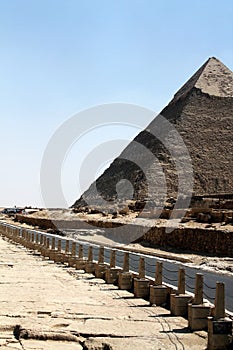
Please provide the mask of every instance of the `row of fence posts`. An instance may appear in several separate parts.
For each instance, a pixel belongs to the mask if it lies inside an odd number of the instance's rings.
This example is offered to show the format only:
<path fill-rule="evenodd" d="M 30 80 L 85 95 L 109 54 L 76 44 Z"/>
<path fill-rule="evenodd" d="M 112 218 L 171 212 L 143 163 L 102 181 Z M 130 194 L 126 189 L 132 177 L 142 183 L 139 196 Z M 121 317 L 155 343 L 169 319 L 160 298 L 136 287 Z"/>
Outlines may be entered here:
<path fill-rule="evenodd" d="M 104 247 L 99 246 L 98 262 L 93 260 L 93 247 L 89 245 L 87 257 L 84 257 L 84 250 L 82 244 L 78 244 L 78 255 L 76 255 L 77 242 L 67 239 L 66 240 L 65 250 L 62 249 L 62 243 L 61 239 L 57 239 L 57 245 L 55 237 L 50 238 L 42 233 L 35 233 L 26 229 L 5 225 L 0 225 L 0 232 L 13 241 L 39 253 L 44 257 L 59 263 L 68 264 L 68 266 L 94 274 L 97 278 L 101 278 L 105 279 L 106 283 L 118 285 L 119 289 L 133 291 L 135 298 L 143 298 L 149 301 L 151 305 L 160 306 L 170 308 L 171 315 L 187 317 L 189 327 L 192 331 L 201 330 L 208 330 L 208 349 L 213 350 L 217 350 L 226 349 L 232 340 L 232 320 L 226 317 L 225 310 L 225 296 L 224 283 L 217 282 L 216 285 L 214 307 L 203 301 L 203 274 L 197 273 L 195 279 L 195 289 L 194 296 L 186 293 L 185 286 L 185 268 L 179 268 L 178 275 L 178 288 L 167 285 L 163 283 L 163 262 L 156 262 L 154 281 L 146 277 L 145 272 L 145 258 L 140 255 L 138 273 L 130 271 L 129 258 L 129 252 L 124 252 L 123 267 L 116 266 L 116 249 L 111 249 L 110 264 L 105 263 L 104 251 Z"/>

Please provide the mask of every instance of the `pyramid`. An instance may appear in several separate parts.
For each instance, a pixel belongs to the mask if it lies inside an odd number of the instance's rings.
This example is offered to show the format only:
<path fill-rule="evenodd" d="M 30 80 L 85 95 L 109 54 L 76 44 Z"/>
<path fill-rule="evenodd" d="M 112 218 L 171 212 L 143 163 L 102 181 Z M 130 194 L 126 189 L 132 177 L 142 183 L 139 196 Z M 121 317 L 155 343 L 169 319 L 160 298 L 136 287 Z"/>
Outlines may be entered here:
<path fill-rule="evenodd" d="M 217 59 L 213 57 L 208 59 L 190 79 L 180 88 L 171 101 L 161 112 L 126 148 L 119 157 L 115 159 L 107 170 L 89 188 L 72 206 L 78 208 L 87 206 L 101 211 L 105 210 L 109 211 L 109 206 L 102 203 L 114 203 L 114 209 L 118 205 L 123 207 L 128 203 L 135 204 L 149 202 L 156 206 L 161 199 L 165 201 L 171 198 L 175 201 L 182 191 L 181 196 L 194 195 L 203 196 L 233 193 L 233 117 L 232 113 L 233 107 L 233 73 L 222 63 Z M 179 148 L 171 139 L 172 132 L 178 133 L 185 145 L 186 153 L 181 150 L 177 153 L 179 159 L 174 159 L 173 151 Z M 180 176 L 178 163 L 182 157 L 184 166 L 182 175 L 184 179 L 192 177 L 192 187 L 188 181 L 186 186 L 179 187 Z M 166 195 L 161 197 L 160 188 L 166 184 Z M 168 122 L 173 131 L 168 131 L 164 126 Z M 129 191 L 129 182 L 134 190 Z M 119 199 L 119 191 L 124 195 Z M 137 144 L 142 146 L 137 148 Z"/>

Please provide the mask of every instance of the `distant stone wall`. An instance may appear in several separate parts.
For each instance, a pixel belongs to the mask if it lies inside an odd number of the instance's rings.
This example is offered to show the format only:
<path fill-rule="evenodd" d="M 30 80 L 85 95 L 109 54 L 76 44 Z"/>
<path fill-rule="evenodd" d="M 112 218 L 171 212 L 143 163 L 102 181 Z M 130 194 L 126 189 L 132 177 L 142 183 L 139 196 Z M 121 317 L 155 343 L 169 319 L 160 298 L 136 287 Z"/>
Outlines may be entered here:
<path fill-rule="evenodd" d="M 35 218 L 30 216 L 26 216 L 18 214 L 16 216 L 16 221 L 30 225 L 34 227 L 38 227 L 37 226 L 41 229 L 45 230 L 50 229 L 55 229 L 56 227 L 52 221 L 48 219 L 44 218 Z"/>
<path fill-rule="evenodd" d="M 66 220 L 50 220 L 42 218 L 34 218 L 27 216 L 17 215 L 17 221 L 28 224 L 28 225 L 37 226 L 42 229 L 55 229 L 59 228 L 74 229 L 90 229 L 94 226 L 102 228 L 112 228 L 107 232 L 108 236 L 110 231 L 110 238 L 118 242 L 124 241 L 124 236 L 132 232 L 135 237 L 142 237 L 136 241 L 139 242 L 144 242 L 150 246 L 169 247 L 175 248 L 181 250 L 207 253 L 214 254 L 218 256 L 224 256 L 233 257 L 233 231 L 217 230 L 210 228 L 188 228 L 184 227 L 175 229 L 170 233 L 166 232 L 165 227 L 155 227 L 148 229 L 148 233 L 145 233 L 145 227 L 138 225 L 122 225 L 113 221 L 109 222 L 91 220 L 87 222 L 79 220 L 68 221 Z"/>
<path fill-rule="evenodd" d="M 196 228 L 179 228 L 170 233 L 167 233 L 164 227 L 153 227 L 139 240 L 145 242 L 149 245 L 157 245 L 163 247 L 171 247 L 186 251 L 188 250 L 197 252 L 201 252 L 215 254 L 218 256 L 224 256 L 233 257 L 233 232 L 223 231 L 225 230 L 220 230 Z"/>
<path fill-rule="evenodd" d="M 110 228 L 117 227 L 121 226 L 121 224 L 113 222 L 107 222 L 91 220 L 86 221 L 78 220 L 61 220 L 41 218 L 35 218 L 30 216 L 26 216 L 18 214 L 15 219 L 19 222 L 35 227 L 39 227 L 39 228 L 44 230 L 51 229 L 63 228 L 68 229 L 90 229 L 92 225 L 93 226 L 103 228 Z"/>

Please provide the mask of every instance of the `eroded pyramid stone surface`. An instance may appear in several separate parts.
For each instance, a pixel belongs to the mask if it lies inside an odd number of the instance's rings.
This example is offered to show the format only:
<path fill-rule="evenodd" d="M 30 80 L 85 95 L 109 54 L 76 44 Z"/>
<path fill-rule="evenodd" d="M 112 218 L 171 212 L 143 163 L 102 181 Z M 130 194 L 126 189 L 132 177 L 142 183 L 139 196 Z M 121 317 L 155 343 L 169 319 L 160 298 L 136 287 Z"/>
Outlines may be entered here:
<path fill-rule="evenodd" d="M 233 73 L 223 64 L 215 58 L 210 58 L 187 82 L 174 96 L 172 100 L 150 124 L 150 125 L 135 138 L 122 153 L 85 193 L 80 199 L 75 202 L 74 207 L 82 207 L 86 205 L 90 207 L 109 211 L 109 205 L 103 204 L 117 202 L 118 206 L 123 207 L 130 202 L 150 202 L 157 205 L 171 197 L 176 199 L 178 195 L 185 197 L 191 193 L 195 195 L 224 194 L 233 192 L 233 117 L 232 113 L 233 107 Z M 176 142 L 177 136 L 173 140 L 174 132 L 178 133 L 185 145 L 185 150 Z M 183 170 L 181 175 L 183 183 L 186 177 L 188 182 L 179 187 L 180 175 L 179 165 Z M 164 125 L 164 119 L 172 125 L 173 131 L 167 131 Z M 193 180 L 193 189 L 189 182 L 191 176 Z M 166 193 L 164 197 L 164 182 L 166 187 Z M 133 190 L 130 190 L 129 181 L 132 185 Z M 192 167 L 187 163 L 191 160 Z M 188 159 L 186 150 L 191 158 Z M 96 186 L 98 194 L 94 191 Z"/>

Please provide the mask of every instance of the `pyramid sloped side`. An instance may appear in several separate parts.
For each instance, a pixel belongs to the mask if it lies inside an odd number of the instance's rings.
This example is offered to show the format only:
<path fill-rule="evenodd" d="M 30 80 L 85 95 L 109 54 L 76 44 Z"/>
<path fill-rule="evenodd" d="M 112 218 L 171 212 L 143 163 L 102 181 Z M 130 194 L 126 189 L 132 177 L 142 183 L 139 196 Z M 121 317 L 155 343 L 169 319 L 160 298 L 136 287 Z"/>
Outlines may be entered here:
<path fill-rule="evenodd" d="M 164 117 L 174 123 L 176 129 L 182 137 L 191 157 L 194 179 L 194 195 L 220 194 L 233 192 L 233 163 L 232 159 L 233 149 L 233 144 L 232 140 L 233 132 L 233 118 L 232 114 L 233 106 L 233 98 L 226 98 L 214 97 L 210 98 L 204 94 L 193 93 L 180 102 L 174 105 L 170 105 L 162 111 Z M 122 179 L 126 179 L 132 183 L 134 188 L 133 200 L 148 201 L 156 202 L 158 199 L 157 187 L 152 187 L 148 193 L 148 182 L 153 183 L 156 181 L 157 173 L 156 161 L 158 160 L 166 178 L 167 196 L 177 198 L 178 182 L 178 177 L 176 167 L 176 160 L 172 159 L 171 155 L 168 149 L 147 131 L 149 128 L 136 136 L 135 141 L 141 144 L 155 156 L 149 159 L 146 153 L 140 152 L 135 156 L 135 147 L 132 142 L 120 156 L 124 158 L 124 152 L 131 153 L 136 160 L 135 163 L 129 161 L 121 158 L 117 158 L 97 181 L 96 184 L 99 195 L 106 200 L 114 201 L 117 197 L 116 189 L 117 185 Z M 88 199 L 88 203 L 98 207 L 98 200 L 95 196 L 92 185 L 85 194 Z M 146 174 L 135 164 L 144 164 L 143 166 L 146 170 Z M 75 205 L 84 204 L 82 200 L 75 202 Z M 149 126 L 153 127 L 154 120 Z"/>
<path fill-rule="evenodd" d="M 175 96 L 171 102 L 161 113 L 176 129 L 181 136 L 187 148 L 192 161 L 194 186 L 193 195 L 201 195 L 233 193 L 233 161 L 232 157 L 233 151 L 233 100 L 231 93 L 233 87 L 232 74 L 222 63 L 215 59 L 209 59 Z M 158 185 L 149 189 L 148 183 L 156 183 L 158 168 L 155 163 L 158 161 L 165 176 L 167 189 L 167 197 L 177 198 L 178 182 L 178 176 L 176 168 L 176 160 L 172 159 L 170 151 L 163 144 L 150 133 L 150 129 L 156 128 L 156 117 L 148 127 L 135 138 L 122 153 L 97 180 L 85 193 L 89 207 L 101 207 L 101 197 L 110 202 L 117 199 L 117 185 L 121 180 L 126 179 L 132 184 L 134 189 L 133 196 L 133 201 L 149 201 L 156 202 L 158 198 Z M 73 206 L 79 206 L 86 205 L 83 195 Z M 139 152 L 135 148 L 135 142 L 143 145 L 146 151 Z M 133 162 L 123 159 L 126 153 L 132 155 Z M 214 70 L 219 74 L 213 84 L 211 79 Z M 212 90 L 206 90 L 203 81 L 208 82 Z M 148 157 L 146 150 L 154 156 Z M 213 93 L 213 85 L 217 93 Z M 96 186 L 98 194 L 93 190 Z M 143 165 L 143 171 L 138 165 Z M 222 93 L 216 90 L 221 88 Z M 129 155 L 125 158 L 132 159 Z"/>
<path fill-rule="evenodd" d="M 212 96 L 225 97 L 233 97 L 233 72 L 229 69 L 220 61 L 213 57 L 207 60 L 189 80 L 178 90 L 171 102 L 172 103 L 176 102 L 180 98 L 184 97 L 194 88 L 201 90 L 202 92 Z"/>

